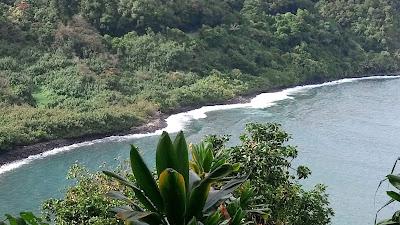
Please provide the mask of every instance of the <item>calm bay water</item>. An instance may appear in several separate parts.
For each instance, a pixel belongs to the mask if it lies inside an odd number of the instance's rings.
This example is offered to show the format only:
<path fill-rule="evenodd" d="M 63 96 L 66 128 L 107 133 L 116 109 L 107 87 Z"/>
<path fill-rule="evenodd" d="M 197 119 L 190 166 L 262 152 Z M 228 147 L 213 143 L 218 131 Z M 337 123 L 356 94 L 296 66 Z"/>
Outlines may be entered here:
<path fill-rule="evenodd" d="M 379 182 L 390 170 L 396 158 L 400 156 L 400 79 L 380 79 L 378 80 L 362 80 L 334 85 L 318 87 L 291 94 L 291 98 L 286 98 L 267 108 L 240 108 L 208 112 L 207 117 L 191 121 L 185 125 L 185 132 L 191 142 L 198 142 L 205 134 L 232 134 L 230 145 L 238 144 L 238 138 L 247 122 L 279 122 L 294 137 L 290 143 L 298 146 L 300 153 L 296 163 L 309 165 L 313 172 L 311 178 L 303 184 L 308 188 L 320 182 L 328 185 L 331 204 L 336 214 L 333 221 L 333 225 L 359 225 L 372 224 L 376 209 L 374 205 L 374 193 Z M 9 212 L 38 210 L 42 200 L 54 197 L 61 197 L 68 183 L 65 179 L 69 166 L 77 161 L 95 171 L 105 163 L 109 167 L 115 166 L 119 160 L 127 158 L 130 143 L 140 147 L 149 165 L 154 165 L 154 150 L 158 136 L 151 136 L 138 139 L 130 139 L 117 142 L 99 143 L 40 159 L 0 175 L 0 215 Z M 377 195 L 377 208 L 387 200 L 382 189 Z M 388 215 L 392 209 L 388 209 L 383 215 Z"/>

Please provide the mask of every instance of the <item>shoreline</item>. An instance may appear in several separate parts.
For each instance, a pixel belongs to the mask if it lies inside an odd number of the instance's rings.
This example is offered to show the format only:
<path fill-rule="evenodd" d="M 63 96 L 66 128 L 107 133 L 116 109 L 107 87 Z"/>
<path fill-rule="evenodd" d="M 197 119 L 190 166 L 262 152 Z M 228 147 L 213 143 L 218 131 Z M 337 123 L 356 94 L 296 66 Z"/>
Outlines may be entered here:
<path fill-rule="evenodd" d="M 135 127 L 125 131 L 100 134 L 95 134 L 72 138 L 58 139 L 47 141 L 37 143 L 25 146 L 18 146 L 10 150 L 0 154 L 0 166 L 2 166 L 16 161 L 25 159 L 31 156 L 40 154 L 58 148 L 105 138 L 113 136 L 122 136 L 136 134 L 151 133 L 161 129 L 166 128 L 167 123 L 165 119 L 172 115 L 200 108 L 204 106 L 221 105 L 247 103 L 249 103 L 251 99 L 260 94 L 265 93 L 271 93 L 281 91 L 288 88 L 297 86 L 321 84 L 325 82 L 335 81 L 340 79 L 351 78 L 371 77 L 378 76 L 386 76 L 388 77 L 400 74 L 398 73 L 387 73 L 385 74 L 374 74 L 362 76 L 344 77 L 336 79 L 330 79 L 306 82 L 295 85 L 270 88 L 266 90 L 258 89 L 251 90 L 247 93 L 240 95 L 228 100 L 217 101 L 202 105 L 194 105 L 177 108 L 166 113 L 159 112 L 144 122 L 143 125 Z"/>
<path fill-rule="evenodd" d="M 124 131 L 99 134 L 94 134 L 73 138 L 63 138 L 51 140 L 23 146 L 17 146 L 14 148 L 0 154 L 0 167 L 4 165 L 25 159 L 31 156 L 40 154 L 54 149 L 81 143 L 88 142 L 113 136 L 121 136 L 148 133 L 152 133 L 160 129 L 166 128 L 167 122 L 164 120 L 171 115 L 196 109 L 203 106 L 218 104 L 227 104 L 246 103 L 258 93 L 254 93 L 246 95 L 238 96 L 225 101 L 213 102 L 209 103 L 206 105 L 199 105 L 187 106 L 172 110 L 166 113 L 157 112 L 154 116 L 148 119 L 140 126 L 130 128 L 129 130 Z"/>

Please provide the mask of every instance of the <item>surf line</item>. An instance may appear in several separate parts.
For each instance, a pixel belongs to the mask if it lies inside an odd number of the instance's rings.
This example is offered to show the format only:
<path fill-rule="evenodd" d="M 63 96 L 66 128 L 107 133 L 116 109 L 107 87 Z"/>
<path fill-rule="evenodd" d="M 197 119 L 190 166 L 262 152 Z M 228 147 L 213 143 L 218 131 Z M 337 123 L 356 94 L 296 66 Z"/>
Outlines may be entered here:
<path fill-rule="evenodd" d="M 244 108 L 256 108 L 261 109 L 270 107 L 280 101 L 287 99 L 293 99 L 292 95 L 298 93 L 306 91 L 314 88 L 337 85 L 347 83 L 364 80 L 395 79 L 400 78 L 400 74 L 395 76 L 372 76 L 356 78 L 347 78 L 318 84 L 299 86 L 294 87 L 275 92 L 263 93 L 260 94 L 251 99 L 249 103 L 228 104 L 224 105 L 204 106 L 200 108 L 184 112 L 171 115 L 166 119 L 167 126 L 154 132 L 148 133 L 143 133 L 120 136 L 112 136 L 100 139 L 78 143 L 71 145 L 57 148 L 38 154 L 30 156 L 27 158 L 5 164 L 0 167 L 0 175 L 18 168 L 24 165 L 32 163 L 34 161 L 64 152 L 70 151 L 81 147 L 110 142 L 119 142 L 127 140 L 136 139 L 157 135 L 159 135 L 164 131 L 171 133 L 175 133 L 185 129 L 185 126 L 194 120 L 206 118 L 208 112 Z"/>

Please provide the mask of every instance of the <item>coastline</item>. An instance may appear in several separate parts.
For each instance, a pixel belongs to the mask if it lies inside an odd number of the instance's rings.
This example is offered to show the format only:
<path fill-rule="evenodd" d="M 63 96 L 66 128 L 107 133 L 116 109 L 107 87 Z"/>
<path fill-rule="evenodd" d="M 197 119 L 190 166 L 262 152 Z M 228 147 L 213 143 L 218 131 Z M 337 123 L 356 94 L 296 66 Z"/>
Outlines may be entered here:
<path fill-rule="evenodd" d="M 146 120 L 141 126 L 133 127 L 128 130 L 124 131 L 100 134 L 94 134 L 73 138 L 63 138 L 46 141 L 24 146 L 18 146 L 10 150 L 0 153 L 0 167 L 7 164 L 20 160 L 25 159 L 31 156 L 40 154 L 54 149 L 81 143 L 88 142 L 113 136 L 123 136 L 128 135 L 148 133 L 152 133 L 158 130 L 166 127 L 167 123 L 165 120 L 167 118 L 171 115 L 188 111 L 198 108 L 202 106 L 208 106 L 206 105 L 197 105 L 182 107 L 178 109 L 172 110 L 168 113 L 164 113 L 158 112 L 152 117 Z M 258 94 L 254 93 L 255 94 L 248 95 L 238 96 L 232 99 L 224 101 L 209 103 L 209 105 L 218 104 L 227 104 L 246 103 L 253 97 Z"/>
<path fill-rule="evenodd" d="M 76 138 L 58 139 L 47 141 L 25 146 L 18 146 L 10 150 L 0 154 L 0 166 L 2 166 L 16 161 L 25 159 L 31 156 L 41 154 L 51 150 L 80 143 L 92 141 L 113 136 L 121 136 L 148 133 L 152 133 L 158 130 L 166 128 L 167 124 L 166 119 L 170 116 L 179 113 L 181 113 L 196 109 L 205 106 L 236 104 L 249 103 L 251 99 L 260 94 L 276 92 L 284 90 L 293 87 L 307 85 L 316 85 L 341 79 L 365 78 L 379 76 L 391 77 L 400 74 L 398 73 L 387 73 L 385 74 L 374 74 L 362 76 L 345 77 L 341 77 L 337 79 L 331 79 L 306 82 L 295 85 L 278 87 L 266 89 L 267 90 L 257 89 L 251 90 L 244 94 L 240 95 L 228 100 L 222 101 L 211 102 L 205 105 L 193 105 L 179 108 L 172 110 L 167 113 L 157 113 L 145 122 L 141 126 L 135 127 L 125 131 L 109 133 L 88 135 Z"/>

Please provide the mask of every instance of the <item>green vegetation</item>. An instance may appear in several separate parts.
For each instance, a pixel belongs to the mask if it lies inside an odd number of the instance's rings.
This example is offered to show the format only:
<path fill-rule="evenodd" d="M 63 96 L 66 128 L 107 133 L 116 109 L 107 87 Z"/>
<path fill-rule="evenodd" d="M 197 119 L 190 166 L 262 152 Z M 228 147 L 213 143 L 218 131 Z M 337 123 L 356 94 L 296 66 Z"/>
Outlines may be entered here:
<path fill-rule="evenodd" d="M 30 212 L 21 212 L 19 217 L 14 217 L 11 215 L 7 214 L 6 217 L 7 219 L 4 221 L 0 221 L 0 225 L 8 225 L 6 224 L 13 225 L 48 225 L 48 224 L 43 222 L 41 218 L 36 217 L 35 215 Z M 4 222 L 7 221 L 8 221 L 8 223 Z"/>
<path fill-rule="evenodd" d="M 316 185 L 312 190 L 304 190 L 298 181 L 305 179 L 311 174 L 311 170 L 304 166 L 292 167 L 293 160 L 297 158 L 298 152 L 294 146 L 286 145 L 290 137 L 278 124 L 270 123 L 268 124 L 248 124 L 246 128 L 247 132 L 241 136 L 241 144 L 225 150 L 229 162 L 240 163 L 242 172 L 246 173 L 250 173 L 249 181 L 255 189 L 255 204 L 268 204 L 268 210 L 264 217 L 265 224 L 288 224 L 305 225 L 309 224 L 318 225 L 329 224 L 333 215 L 333 210 L 328 207 L 329 203 L 327 194 L 325 193 L 326 187 L 323 185 Z M 212 137 L 208 137 L 215 146 L 220 145 L 228 139 Z"/>
<path fill-rule="evenodd" d="M 378 212 L 378 213 L 383 209 L 389 205 L 396 202 L 400 202 L 400 195 L 398 191 L 399 189 L 400 191 L 400 176 L 398 175 L 391 174 L 387 176 L 387 179 L 394 188 L 397 189 L 397 193 L 396 191 L 387 191 L 387 195 L 391 198 L 390 199 Z M 399 224 L 400 222 L 400 211 L 396 211 L 393 215 L 392 218 L 384 220 L 378 223 L 377 224 L 375 220 L 375 224 L 380 225 L 388 225 L 393 224 L 391 225 Z"/>
<path fill-rule="evenodd" d="M 366 74 L 394 71 L 399 69 L 399 36 L 400 6 L 397 0 L 328 1 L 324 0 L 223 0 L 219 1 L 201 0 L 162 1 L 158 0 L 34 0 L 8 0 L 0 2 L 0 152 L 18 146 L 53 139 L 123 131 L 143 123 L 158 111 L 167 112 L 184 107 L 219 102 L 244 94 L 281 87 Z"/>
<path fill-rule="evenodd" d="M 389 199 L 377 212 L 375 218 L 375 224 L 378 225 L 393 225 L 400 224 L 400 210 L 396 211 L 392 216 L 391 218 L 383 220 L 378 223 L 377 224 L 378 215 L 381 211 L 390 205 L 394 203 L 399 203 L 400 201 L 400 176 L 399 174 L 395 174 L 395 171 L 397 164 L 400 160 L 400 158 L 398 158 L 393 166 L 391 173 L 383 180 L 382 180 L 378 186 L 376 193 L 377 193 L 379 189 L 384 183 L 384 182 L 388 181 L 390 185 L 390 188 L 386 193 L 389 198 Z"/>
<path fill-rule="evenodd" d="M 329 224 L 333 213 L 329 205 L 325 188 L 320 185 L 311 190 L 305 190 L 299 183 L 299 179 L 304 179 L 312 173 L 305 166 L 300 166 L 294 170 L 291 165 L 298 153 L 294 147 L 287 145 L 288 135 L 276 124 L 249 124 L 239 146 L 225 147 L 227 137 L 209 136 L 201 143 L 187 146 L 182 133 L 178 134 L 173 143 L 166 132 L 161 136 L 156 153 L 156 173 L 151 173 L 142 160 L 137 148 L 132 146 L 130 165 L 123 164 L 115 172 L 90 173 L 80 166 L 74 165 L 68 177 L 77 179 L 77 184 L 69 189 L 63 199 L 50 199 L 43 205 L 44 217 L 57 224 L 104 224 L 117 225 L 124 221 L 128 224 L 194 224 L 216 225 L 229 224 L 235 225 L 248 224 L 293 224 L 302 225 L 317 224 L 324 225 Z M 193 155 L 188 161 L 188 151 Z M 253 158 L 249 157 L 249 153 L 254 153 Z M 248 166 L 251 160 L 252 166 Z"/>
<path fill-rule="evenodd" d="M 71 180 L 76 180 L 76 185 L 69 188 L 68 189 L 63 199 L 48 199 L 43 205 L 43 217 L 55 224 L 59 224 L 64 225 L 71 224 L 116 225 L 118 224 L 113 212 L 111 212 L 111 209 L 118 206 L 119 202 L 106 197 L 107 193 L 113 190 L 122 188 L 121 184 L 114 182 L 109 182 L 109 179 L 103 174 L 99 172 L 95 173 L 91 173 L 82 166 L 76 164 L 71 166 L 67 178 Z M 119 168 L 118 171 L 125 171 L 125 169 Z"/>
<path fill-rule="evenodd" d="M 105 174 L 118 181 L 127 187 L 133 190 L 135 197 L 142 205 L 138 205 L 132 200 L 120 192 L 109 192 L 108 195 L 116 199 L 126 201 L 129 205 L 112 209 L 117 213 L 118 218 L 123 220 L 128 224 L 152 224 L 157 225 L 162 224 L 166 225 L 171 224 L 177 225 L 190 224 L 197 224 L 197 220 L 209 225 L 214 224 L 221 218 L 215 212 L 216 205 L 220 204 L 247 179 L 247 176 L 237 177 L 232 178 L 228 176 L 240 167 L 236 165 L 225 163 L 221 161 L 220 165 L 209 171 L 209 173 L 201 178 L 195 173 L 189 169 L 189 164 L 188 147 L 183 132 L 179 132 L 173 144 L 167 132 L 164 132 L 161 136 L 156 153 L 157 182 L 144 162 L 137 148 L 132 145 L 130 155 L 131 167 L 137 186 L 126 179 L 114 173 L 108 171 L 104 171 Z M 218 183 L 226 183 L 217 190 L 213 188 Z M 210 213 L 212 216 L 205 216 Z"/>

